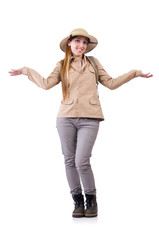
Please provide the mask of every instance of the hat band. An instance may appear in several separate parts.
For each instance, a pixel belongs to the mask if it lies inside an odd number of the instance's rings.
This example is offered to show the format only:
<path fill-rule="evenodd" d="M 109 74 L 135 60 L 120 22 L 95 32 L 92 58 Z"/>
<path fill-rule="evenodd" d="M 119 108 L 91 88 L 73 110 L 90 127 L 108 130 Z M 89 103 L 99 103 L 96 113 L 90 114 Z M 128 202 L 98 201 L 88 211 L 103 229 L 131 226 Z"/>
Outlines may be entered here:
<path fill-rule="evenodd" d="M 71 34 L 69 39 L 73 38 L 77 36 L 79 35 L 74 35 L 74 36 Z M 89 39 L 89 43 L 94 44 L 98 44 L 95 42 L 91 42 L 89 38 L 90 37 L 86 37 Z"/>
<path fill-rule="evenodd" d="M 92 44 L 98 44 L 95 42 L 88 42 Z"/>

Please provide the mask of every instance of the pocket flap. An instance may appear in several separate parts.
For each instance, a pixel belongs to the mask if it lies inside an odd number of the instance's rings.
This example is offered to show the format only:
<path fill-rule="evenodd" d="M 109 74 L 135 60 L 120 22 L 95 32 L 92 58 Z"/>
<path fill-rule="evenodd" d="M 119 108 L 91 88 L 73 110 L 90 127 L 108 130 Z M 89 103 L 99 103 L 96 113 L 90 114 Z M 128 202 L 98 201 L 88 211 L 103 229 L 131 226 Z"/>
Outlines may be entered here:
<path fill-rule="evenodd" d="M 69 105 L 73 104 L 74 100 L 72 99 L 65 99 L 67 100 L 62 100 L 61 103 L 65 105 Z"/>
<path fill-rule="evenodd" d="M 94 97 L 93 97 L 89 99 L 89 102 L 94 105 L 100 105 L 99 100 Z"/>

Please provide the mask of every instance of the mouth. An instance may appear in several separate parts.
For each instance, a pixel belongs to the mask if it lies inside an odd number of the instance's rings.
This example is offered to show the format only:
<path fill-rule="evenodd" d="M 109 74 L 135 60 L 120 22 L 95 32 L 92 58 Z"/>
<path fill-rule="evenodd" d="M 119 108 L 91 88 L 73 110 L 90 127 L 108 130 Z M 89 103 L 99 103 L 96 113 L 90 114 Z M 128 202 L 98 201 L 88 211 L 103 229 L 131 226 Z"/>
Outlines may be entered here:
<path fill-rule="evenodd" d="M 81 49 L 77 49 L 78 52 L 83 52 L 85 50 Z"/>

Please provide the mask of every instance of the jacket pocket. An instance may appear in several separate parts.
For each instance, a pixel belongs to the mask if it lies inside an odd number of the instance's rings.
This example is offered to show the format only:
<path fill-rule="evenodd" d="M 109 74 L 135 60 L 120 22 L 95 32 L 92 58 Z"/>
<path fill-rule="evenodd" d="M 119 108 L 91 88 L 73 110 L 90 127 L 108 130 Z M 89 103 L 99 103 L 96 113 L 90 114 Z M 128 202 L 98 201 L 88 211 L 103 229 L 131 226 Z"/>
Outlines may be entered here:
<path fill-rule="evenodd" d="M 90 104 L 95 105 L 100 105 L 100 103 L 98 99 L 93 96 L 93 97 L 89 99 Z"/>
<path fill-rule="evenodd" d="M 69 105 L 73 104 L 74 100 L 72 99 L 65 99 L 67 100 L 63 100 L 60 102 L 64 105 Z"/>

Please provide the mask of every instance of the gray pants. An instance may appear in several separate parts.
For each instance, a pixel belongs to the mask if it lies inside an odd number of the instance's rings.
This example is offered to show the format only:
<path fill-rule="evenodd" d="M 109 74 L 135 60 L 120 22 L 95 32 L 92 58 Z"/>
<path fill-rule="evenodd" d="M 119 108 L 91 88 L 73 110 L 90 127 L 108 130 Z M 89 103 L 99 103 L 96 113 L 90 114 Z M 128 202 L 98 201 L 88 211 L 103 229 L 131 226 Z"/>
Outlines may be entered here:
<path fill-rule="evenodd" d="M 85 194 L 89 194 L 96 195 L 96 191 L 94 178 L 90 163 L 90 159 L 92 151 L 92 149 L 96 139 L 99 127 L 99 122 L 97 119 L 83 118 L 57 118 L 57 128 L 58 132 L 61 142 L 62 151 L 65 160 L 66 174 L 70 189 L 72 195 L 78 194 L 82 192 L 81 182 L 83 186 Z"/>

